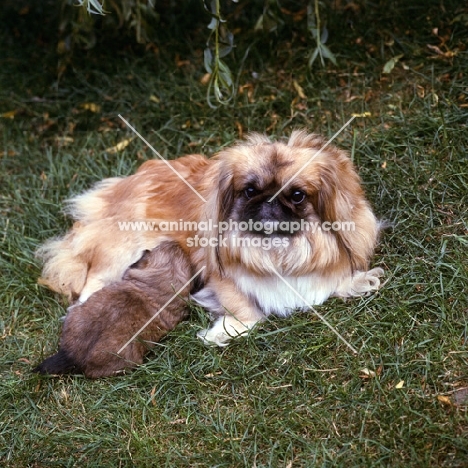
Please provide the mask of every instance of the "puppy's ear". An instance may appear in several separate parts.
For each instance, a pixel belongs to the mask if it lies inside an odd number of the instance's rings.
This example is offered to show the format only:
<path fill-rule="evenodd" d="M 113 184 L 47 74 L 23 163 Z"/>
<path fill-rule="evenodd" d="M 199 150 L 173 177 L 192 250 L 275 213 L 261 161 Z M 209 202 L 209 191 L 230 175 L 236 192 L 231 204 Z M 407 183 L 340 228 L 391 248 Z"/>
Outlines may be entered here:
<path fill-rule="evenodd" d="M 147 267 L 148 262 L 148 258 L 151 252 L 151 251 L 147 249 L 143 251 L 141 258 L 131 265 L 129 268 L 134 269 L 143 269 Z"/>
<path fill-rule="evenodd" d="M 42 374 L 50 374 L 55 375 L 75 373 L 81 373 L 82 371 L 80 367 L 70 355 L 61 347 L 58 352 L 54 355 L 48 358 L 31 371 Z"/>

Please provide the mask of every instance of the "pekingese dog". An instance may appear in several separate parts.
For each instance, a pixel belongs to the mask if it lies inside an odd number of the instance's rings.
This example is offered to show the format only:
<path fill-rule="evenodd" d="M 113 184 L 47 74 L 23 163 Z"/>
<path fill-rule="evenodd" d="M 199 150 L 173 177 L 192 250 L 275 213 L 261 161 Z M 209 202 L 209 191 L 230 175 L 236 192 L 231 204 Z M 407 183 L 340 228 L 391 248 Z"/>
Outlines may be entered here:
<path fill-rule="evenodd" d="M 144 356 L 152 347 L 181 321 L 188 316 L 187 302 L 192 274 L 190 261 L 187 255 L 176 242 L 164 242 L 151 251 L 145 251 L 142 257 L 124 273 L 122 280 L 113 283 L 97 291 L 84 303 L 77 302 L 69 308 L 64 321 L 59 351 L 36 367 L 33 371 L 45 374 L 83 373 L 86 377 L 93 378 L 109 376 L 141 364 Z"/>
<path fill-rule="evenodd" d="M 171 161 L 154 160 L 145 162 L 133 176 L 103 180 L 89 191 L 72 199 L 68 205 L 68 212 L 77 222 L 65 237 L 48 241 L 38 252 L 45 262 L 41 282 L 52 289 L 85 302 L 94 293 L 112 282 L 119 281 L 127 268 L 141 257 L 143 251 L 153 249 L 164 240 L 176 241 L 190 258 L 194 271 L 199 272 L 203 287 L 191 297 L 210 312 L 215 320 L 210 328 L 198 334 L 204 342 L 224 346 L 234 337 L 246 332 L 269 314 L 286 316 L 296 309 L 303 309 L 322 303 L 331 296 L 346 297 L 364 295 L 379 288 L 382 268 L 368 269 L 380 227 L 364 194 L 359 177 L 348 155 L 343 151 L 330 145 L 323 149 L 326 142 L 321 137 L 301 131 L 294 131 L 287 142 L 273 141 L 259 134 L 253 134 L 244 141 L 222 150 L 210 160 L 200 155 L 190 155 Z"/>

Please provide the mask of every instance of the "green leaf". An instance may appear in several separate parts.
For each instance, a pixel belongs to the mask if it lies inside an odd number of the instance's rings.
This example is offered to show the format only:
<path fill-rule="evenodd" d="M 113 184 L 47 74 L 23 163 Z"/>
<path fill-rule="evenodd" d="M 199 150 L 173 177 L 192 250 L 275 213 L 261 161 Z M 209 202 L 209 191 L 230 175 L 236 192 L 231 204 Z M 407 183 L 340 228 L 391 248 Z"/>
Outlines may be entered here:
<path fill-rule="evenodd" d="M 204 51 L 204 64 L 205 68 L 208 73 L 212 73 L 212 68 L 213 58 L 211 50 L 208 48 L 207 47 Z"/>
<path fill-rule="evenodd" d="M 323 57 L 329 59 L 335 65 L 337 64 L 336 59 L 334 55 L 326 45 L 322 44 L 320 46 L 321 49 L 321 53 Z"/>
<path fill-rule="evenodd" d="M 81 6 L 86 5 L 86 8 L 89 14 L 90 13 L 104 15 L 103 5 L 103 1 L 102 3 L 98 0 L 78 0 L 78 5 Z"/>
<path fill-rule="evenodd" d="M 318 55 L 319 51 L 318 46 L 313 52 L 311 55 L 310 59 L 309 57 L 308 65 L 309 67 L 313 67 L 312 66 Z"/>
<path fill-rule="evenodd" d="M 325 44 L 327 42 L 329 34 L 328 31 L 329 30 L 325 27 L 323 27 L 321 36 L 320 40 L 322 44 Z"/>
<path fill-rule="evenodd" d="M 207 26 L 208 29 L 213 30 L 214 30 L 218 27 L 218 23 L 219 23 L 216 17 L 212 17 L 210 22 Z"/>

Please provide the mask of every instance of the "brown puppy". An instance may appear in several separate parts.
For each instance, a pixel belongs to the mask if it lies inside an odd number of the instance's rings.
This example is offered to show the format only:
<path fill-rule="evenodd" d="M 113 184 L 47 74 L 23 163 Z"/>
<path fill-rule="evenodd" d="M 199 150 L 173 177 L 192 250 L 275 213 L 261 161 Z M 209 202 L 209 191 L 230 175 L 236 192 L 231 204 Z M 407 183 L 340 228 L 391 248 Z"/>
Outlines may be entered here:
<path fill-rule="evenodd" d="M 357 172 L 346 152 L 330 145 L 322 137 L 295 130 L 287 141 L 272 141 L 264 135 L 252 134 L 244 141 L 223 149 L 214 158 L 208 159 L 200 155 L 190 155 L 171 161 L 147 161 L 133 176 L 105 180 L 89 191 L 69 201 L 69 212 L 77 222 L 65 237 L 48 241 L 38 252 L 45 262 L 41 281 L 54 290 L 71 296 L 78 295 L 82 302 L 109 283 L 120 280 L 124 271 L 147 249 L 151 250 L 163 240 L 169 238 L 179 243 L 189 255 L 195 271 L 205 268 L 201 276 L 205 287 L 192 297 L 216 318 L 212 327 L 198 334 L 204 342 L 225 346 L 231 338 L 244 333 L 269 314 L 285 316 L 293 311 L 322 303 L 331 296 L 349 297 L 367 294 L 379 288 L 382 268 L 367 270 L 378 237 L 379 225 L 366 198 Z"/>
<path fill-rule="evenodd" d="M 96 292 L 84 303 L 77 303 L 69 308 L 63 327 L 59 351 L 33 370 L 45 374 L 81 373 L 90 378 L 109 376 L 128 368 L 132 368 L 142 363 L 144 356 L 149 349 L 187 316 L 186 301 L 190 288 L 191 269 L 188 257 L 175 242 L 164 242 L 150 252 L 145 252 L 142 258 L 125 272 L 122 280 L 111 284 Z M 148 323 L 137 337 L 130 341 L 133 336 Z"/>

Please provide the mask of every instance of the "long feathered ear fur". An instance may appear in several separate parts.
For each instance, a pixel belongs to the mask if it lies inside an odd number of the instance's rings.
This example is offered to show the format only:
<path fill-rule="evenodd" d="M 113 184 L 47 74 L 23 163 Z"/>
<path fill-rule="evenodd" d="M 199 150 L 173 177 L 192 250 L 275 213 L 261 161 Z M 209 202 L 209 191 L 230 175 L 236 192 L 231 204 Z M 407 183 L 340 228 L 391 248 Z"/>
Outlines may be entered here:
<path fill-rule="evenodd" d="M 328 222 L 355 223 L 349 225 L 350 229 L 339 229 L 330 231 L 336 236 L 339 246 L 348 258 L 352 270 L 365 270 L 368 266 L 368 262 L 373 253 L 378 236 L 379 224 L 372 211 L 361 186 L 361 180 L 355 169 L 351 160 L 347 154 L 335 147 L 329 147 L 315 158 L 314 154 L 327 143 L 324 139 L 316 135 L 308 134 L 304 131 L 294 131 L 291 136 L 287 146 L 311 149 L 313 160 L 309 167 L 317 167 L 319 183 L 314 203 L 318 215 L 322 222 Z"/>
<path fill-rule="evenodd" d="M 214 160 L 207 178 L 212 184 L 217 186 L 217 190 L 209 190 L 210 196 L 207 201 L 205 211 L 205 221 L 209 227 L 201 232 L 200 234 L 208 239 L 214 239 L 218 240 L 220 235 L 219 226 L 220 221 L 225 221 L 230 215 L 234 201 L 233 173 L 220 161 L 218 155 Z M 215 247 L 206 247 L 206 252 L 205 257 L 208 261 L 207 264 L 208 268 L 216 269 L 220 275 L 223 275 L 223 266 L 218 243 Z"/>

